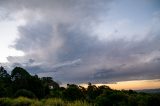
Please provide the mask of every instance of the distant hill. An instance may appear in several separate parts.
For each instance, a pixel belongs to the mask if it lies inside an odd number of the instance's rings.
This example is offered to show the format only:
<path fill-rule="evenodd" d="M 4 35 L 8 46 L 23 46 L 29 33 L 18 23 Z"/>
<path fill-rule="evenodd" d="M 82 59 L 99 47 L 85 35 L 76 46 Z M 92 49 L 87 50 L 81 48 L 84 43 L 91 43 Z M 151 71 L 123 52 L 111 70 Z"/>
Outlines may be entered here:
<path fill-rule="evenodd" d="M 156 89 L 148 89 L 136 90 L 138 92 L 151 93 L 160 93 L 160 88 Z"/>

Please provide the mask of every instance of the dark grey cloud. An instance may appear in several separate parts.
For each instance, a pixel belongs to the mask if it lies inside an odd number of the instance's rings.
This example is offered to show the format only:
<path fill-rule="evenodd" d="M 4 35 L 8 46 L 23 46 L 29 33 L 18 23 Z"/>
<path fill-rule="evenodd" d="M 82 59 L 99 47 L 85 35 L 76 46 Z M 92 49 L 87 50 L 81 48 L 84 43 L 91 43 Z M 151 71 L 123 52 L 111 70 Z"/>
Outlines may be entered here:
<path fill-rule="evenodd" d="M 160 75 L 158 69 L 159 71 L 160 65 L 159 67 L 160 62 L 154 62 L 152 61 L 148 63 L 145 63 L 134 66 L 127 68 L 122 68 L 122 69 L 120 68 L 116 70 L 112 69 L 99 69 L 99 70 L 97 69 L 95 73 L 93 75 L 91 81 L 95 82 L 96 83 L 111 82 L 132 80 L 138 80 L 155 79 L 159 79 Z"/>
<path fill-rule="evenodd" d="M 21 25 L 17 28 L 19 37 L 12 46 L 13 47 L 24 52 L 25 56 L 20 57 L 16 57 L 12 56 L 8 57 L 9 64 L 11 64 L 11 67 L 19 66 L 23 67 L 33 74 L 37 74 L 41 76 L 50 76 L 64 83 L 81 83 L 90 81 L 96 83 L 101 83 L 121 81 L 127 80 L 148 79 L 155 79 L 159 78 L 160 72 L 159 73 L 160 43 L 160 33 L 158 30 L 154 30 L 153 26 L 143 39 L 139 40 L 128 41 L 124 38 L 109 40 L 100 40 L 97 35 L 94 34 L 95 26 L 102 20 L 100 20 L 103 16 L 108 14 L 110 1 L 106 0 L 44 0 L 32 0 L 29 2 L 25 0 L 21 0 L 11 1 L 7 0 L 5 1 L 0 1 L 0 5 L 4 8 L 6 12 L 12 12 L 12 16 L 16 19 L 24 19 L 27 24 Z M 158 16 L 156 14 L 156 22 L 158 22 L 157 19 Z"/>
<path fill-rule="evenodd" d="M 34 50 L 34 49 L 42 47 L 42 48 L 47 46 L 48 42 L 50 42 L 50 39 L 52 35 L 52 26 L 49 24 L 42 22 L 34 22 L 30 23 L 24 26 L 20 26 L 18 29 L 18 31 L 20 34 L 21 39 L 17 39 L 17 45 L 15 46 L 16 48 L 17 49 L 25 51 Z"/>

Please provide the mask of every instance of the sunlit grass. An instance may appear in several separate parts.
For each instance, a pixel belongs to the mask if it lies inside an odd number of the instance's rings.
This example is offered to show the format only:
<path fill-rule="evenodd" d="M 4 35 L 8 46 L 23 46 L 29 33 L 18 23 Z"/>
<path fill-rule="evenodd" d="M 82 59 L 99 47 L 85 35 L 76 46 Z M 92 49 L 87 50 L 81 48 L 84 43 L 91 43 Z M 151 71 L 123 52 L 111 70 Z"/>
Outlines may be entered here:
<path fill-rule="evenodd" d="M 70 103 L 66 106 L 92 106 L 86 102 L 79 101 L 75 101 L 75 102 Z"/>
<path fill-rule="evenodd" d="M 50 99 L 46 99 L 44 103 L 46 106 L 68 106 L 66 105 L 65 105 L 64 101 L 62 99 L 54 98 L 48 98 Z"/>
<path fill-rule="evenodd" d="M 28 106 L 32 104 L 33 100 L 32 100 L 28 98 L 23 97 L 19 97 L 15 99 L 13 99 L 12 104 L 14 106 L 22 106 L 23 105 Z"/>
<path fill-rule="evenodd" d="M 8 98 L 0 98 L 0 106 L 10 106 L 12 103 L 12 99 Z"/>

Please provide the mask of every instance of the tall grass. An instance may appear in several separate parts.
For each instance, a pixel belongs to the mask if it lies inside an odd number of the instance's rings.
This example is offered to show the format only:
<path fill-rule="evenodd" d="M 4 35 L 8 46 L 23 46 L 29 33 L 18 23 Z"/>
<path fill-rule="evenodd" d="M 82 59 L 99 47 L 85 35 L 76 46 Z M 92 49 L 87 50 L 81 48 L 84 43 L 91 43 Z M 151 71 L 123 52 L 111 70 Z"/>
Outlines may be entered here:
<path fill-rule="evenodd" d="M 34 101 L 28 98 L 23 97 L 19 97 L 17 98 L 12 100 L 12 105 L 15 106 L 29 106 L 33 103 L 31 102 L 35 102 Z"/>
<path fill-rule="evenodd" d="M 46 99 L 44 103 L 44 105 L 49 106 L 67 106 L 62 99 L 54 98 L 48 98 L 50 99 Z"/>
<path fill-rule="evenodd" d="M 0 98 L 0 106 L 11 106 L 12 102 L 12 99 L 8 98 Z"/>
<path fill-rule="evenodd" d="M 56 98 L 42 99 L 44 100 L 31 99 L 24 97 L 20 97 L 16 98 L 12 99 L 14 98 L 0 98 L 0 106 L 92 106 L 88 103 L 83 101 L 73 101 L 75 102 L 63 101 L 62 99 Z"/>
<path fill-rule="evenodd" d="M 92 106 L 86 102 L 79 101 L 75 101 L 75 102 L 68 103 L 68 105 L 66 106 Z"/>

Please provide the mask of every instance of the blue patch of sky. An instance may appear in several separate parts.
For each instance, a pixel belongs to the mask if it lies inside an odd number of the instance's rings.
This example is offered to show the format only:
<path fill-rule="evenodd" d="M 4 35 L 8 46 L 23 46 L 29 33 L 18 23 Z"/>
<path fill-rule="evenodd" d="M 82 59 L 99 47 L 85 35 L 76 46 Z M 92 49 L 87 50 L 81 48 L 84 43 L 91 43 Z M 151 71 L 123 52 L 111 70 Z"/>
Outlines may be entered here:
<path fill-rule="evenodd" d="M 160 10 L 160 6 L 157 4 L 160 4 L 159 0 L 131 0 L 118 0 L 114 2 L 113 1 L 112 7 L 109 13 L 111 19 L 114 20 L 128 19 L 132 21 L 137 23 L 138 24 L 144 25 L 145 24 L 152 19 L 154 13 Z"/>

